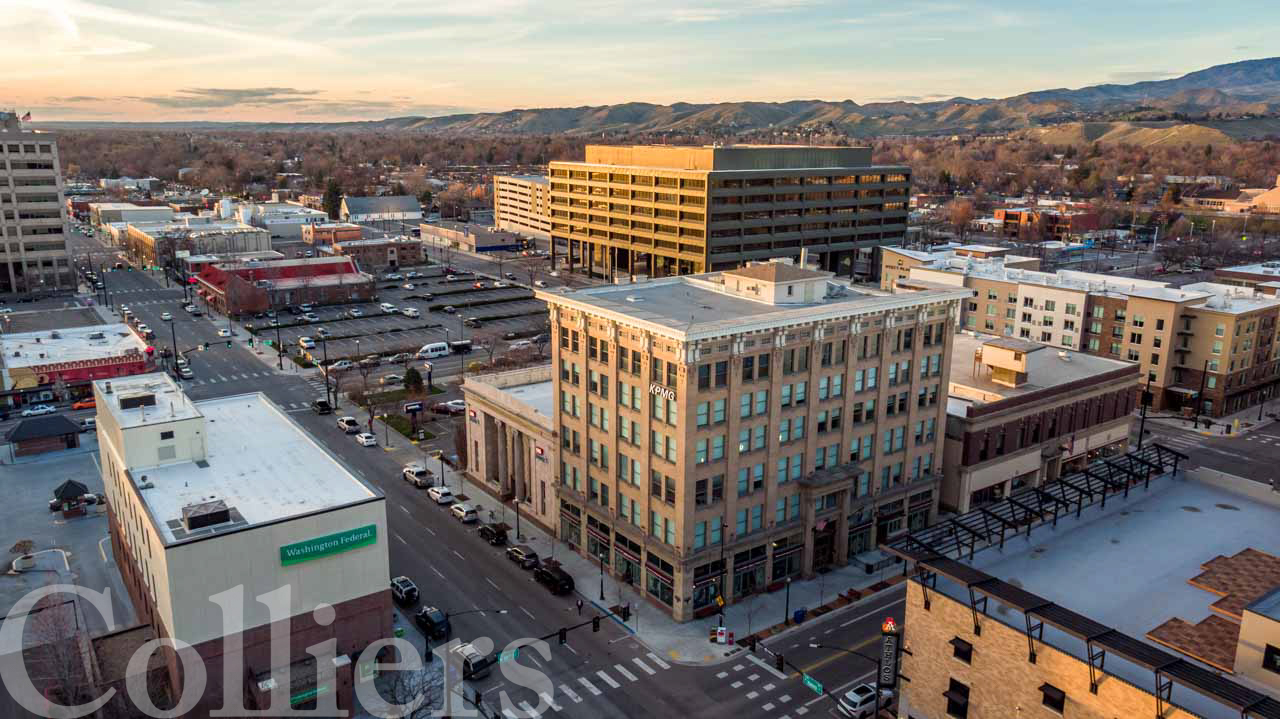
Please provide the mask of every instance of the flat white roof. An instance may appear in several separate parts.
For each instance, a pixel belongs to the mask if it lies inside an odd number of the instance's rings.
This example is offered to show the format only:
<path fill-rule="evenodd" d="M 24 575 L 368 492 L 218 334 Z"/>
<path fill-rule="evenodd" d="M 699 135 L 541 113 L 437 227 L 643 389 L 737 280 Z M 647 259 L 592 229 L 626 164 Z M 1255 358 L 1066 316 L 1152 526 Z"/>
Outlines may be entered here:
<path fill-rule="evenodd" d="M 555 407 L 553 381 L 543 381 L 526 384 L 502 387 L 501 391 L 528 404 L 540 413 L 550 418 L 555 416 Z"/>
<path fill-rule="evenodd" d="M 142 426 L 152 423 L 177 421 L 199 417 L 201 413 L 190 399 L 169 376 L 162 372 L 100 380 L 96 380 L 94 384 L 104 397 L 116 398 L 98 408 L 98 412 L 109 411 L 117 425 L 124 429 Z M 155 404 L 126 409 L 121 407 L 119 398 L 147 394 L 155 395 Z M 109 385 L 111 392 L 105 391 Z"/>
<path fill-rule="evenodd" d="M 6 368 L 14 368 L 57 363 L 62 363 L 122 356 L 132 352 L 142 353 L 148 345 L 124 324 L 108 324 L 87 326 L 23 333 L 0 335 L 0 350 L 3 354 L 0 365 Z"/>
<path fill-rule="evenodd" d="M 181 523 L 184 507 L 220 499 L 243 520 L 227 528 L 235 529 L 290 518 L 378 497 L 378 493 L 362 482 L 263 394 L 256 393 L 195 402 L 192 409 L 203 416 L 207 455 L 202 462 L 187 462 L 133 471 L 135 483 L 144 475 L 152 488 L 140 491 L 166 543 L 186 538 Z"/>

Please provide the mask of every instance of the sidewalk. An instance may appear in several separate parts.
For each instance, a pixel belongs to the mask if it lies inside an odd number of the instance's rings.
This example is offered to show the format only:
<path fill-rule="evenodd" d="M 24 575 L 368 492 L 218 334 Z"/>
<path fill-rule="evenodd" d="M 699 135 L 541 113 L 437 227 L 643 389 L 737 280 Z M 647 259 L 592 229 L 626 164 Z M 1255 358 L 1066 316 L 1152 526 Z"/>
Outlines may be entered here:
<path fill-rule="evenodd" d="M 574 579 L 577 593 L 585 605 L 603 613 L 629 603 L 632 611 L 630 623 L 619 622 L 653 653 L 682 664 L 707 665 L 725 661 L 738 647 L 710 643 L 709 634 L 720 624 L 718 615 L 679 624 L 643 597 L 643 587 L 627 585 L 606 573 L 603 580 L 603 601 L 601 597 L 601 573 L 599 564 L 575 552 L 529 520 L 520 522 L 520 538 L 511 537 L 509 544 L 529 544 L 543 559 L 555 559 Z M 790 584 L 789 600 L 785 589 L 759 594 L 724 608 L 724 627 L 735 634 L 735 642 L 743 642 L 749 634 L 780 631 L 788 613 L 803 608 L 810 610 L 810 619 L 819 612 L 812 611 L 826 604 L 828 610 L 854 606 L 874 594 L 866 588 L 884 589 L 886 582 L 896 583 L 901 570 L 897 565 L 868 576 L 862 568 L 851 565 Z M 483 518 L 492 509 L 496 519 L 515 527 L 514 511 L 457 471 L 444 465 L 444 483 L 457 494 L 465 495 Z M 400 463 L 421 462 L 434 474 L 441 472 L 441 462 L 428 458 L 414 443 L 391 429 L 392 448 L 381 447 Z M 381 442 L 388 429 L 375 419 L 375 431 Z M 342 411 L 352 413 L 357 408 L 344 398 L 341 403 Z M 853 601 L 841 596 L 852 589 L 863 590 Z M 366 417 L 357 415 L 362 424 Z"/>
<path fill-rule="evenodd" d="M 1259 418 L 1259 408 L 1254 406 L 1233 414 L 1217 418 L 1200 417 L 1199 425 L 1193 424 L 1194 417 L 1166 416 L 1147 415 L 1147 424 L 1192 431 L 1204 436 L 1213 437 L 1235 436 L 1247 433 L 1271 425 L 1276 421 L 1264 406 L 1261 422 Z M 1280 411 L 1280 406 L 1276 406 L 1270 412 Z M 1205 428 L 1206 420 L 1211 420 L 1212 424 Z"/>

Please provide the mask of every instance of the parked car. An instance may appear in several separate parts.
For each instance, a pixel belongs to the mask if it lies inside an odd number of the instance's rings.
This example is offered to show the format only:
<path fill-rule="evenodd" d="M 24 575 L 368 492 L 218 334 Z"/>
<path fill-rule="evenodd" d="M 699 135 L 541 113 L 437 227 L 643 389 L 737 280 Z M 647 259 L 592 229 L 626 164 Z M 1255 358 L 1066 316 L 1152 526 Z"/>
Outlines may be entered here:
<path fill-rule="evenodd" d="M 319 415 L 323 415 L 332 413 L 333 407 L 327 399 L 316 399 L 311 404 L 311 409 Z"/>
<path fill-rule="evenodd" d="M 510 560 L 518 564 L 522 569 L 532 569 L 539 565 L 539 558 L 536 552 L 527 545 L 521 544 L 509 547 L 506 551 L 506 557 Z"/>
<path fill-rule="evenodd" d="M 177 375 L 182 379 L 193 379 L 194 375 L 193 370 L 188 366 L 177 366 L 176 371 Z"/>
<path fill-rule="evenodd" d="M 402 288 L 406 290 L 412 290 L 416 289 L 416 288 L 415 284 L 411 283 L 406 283 L 402 285 Z"/>
<path fill-rule="evenodd" d="M 492 546 L 501 546 L 506 544 L 507 540 L 507 531 L 499 525 L 493 524 L 481 524 L 478 529 L 478 535 Z"/>
<path fill-rule="evenodd" d="M 194 317 L 202 316 L 203 312 L 199 307 L 192 306 L 189 313 Z"/>
<path fill-rule="evenodd" d="M 315 309 L 314 304 L 310 303 L 303 303 L 298 306 L 299 310 L 304 313 L 313 311 Z"/>
<path fill-rule="evenodd" d="M 442 312 L 449 314 L 455 314 L 457 311 L 455 307 L 450 305 L 451 306 L 446 306 L 442 308 Z"/>
<path fill-rule="evenodd" d="M 483 323 L 482 320 L 476 317 L 471 317 L 464 320 L 463 324 L 467 327 L 472 328 L 477 328 L 481 327 Z"/>
<path fill-rule="evenodd" d="M 873 685 L 864 683 L 857 686 L 847 692 L 838 700 L 837 704 L 840 714 L 851 719 L 864 719 L 875 716 L 877 706 L 877 690 Z M 893 691 L 885 689 L 881 695 L 884 699 L 880 702 L 883 707 L 893 698 Z"/>
<path fill-rule="evenodd" d="M 382 376 L 379 380 L 379 385 L 388 386 L 400 385 L 404 383 L 404 377 L 399 374 L 389 374 Z"/>
<path fill-rule="evenodd" d="M 217 336 L 221 338 L 228 338 L 232 336 L 231 330 L 224 328 L 217 330 Z M 140 330 L 146 327 L 144 325 L 140 326 Z"/>
<path fill-rule="evenodd" d="M 414 621 L 425 635 L 433 639 L 444 639 L 450 635 L 451 629 L 447 615 L 436 607 L 423 606 L 414 614 Z"/>
<path fill-rule="evenodd" d="M 96 430 L 96 417 L 87 417 L 81 419 L 79 423 L 81 432 L 88 432 Z"/>
<path fill-rule="evenodd" d="M 390 585 L 394 601 L 402 605 L 411 605 L 417 601 L 419 597 L 419 590 L 415 583 L 407 577 L 402 575 L 396 577 L 391 580 Z"/>
<path fill-rule="evenodd" d="M 337 421 L 337 427 L 348 434 L 352 434 L 358 432 L 360 427 L 359 423 L 354 417 L 348 416 L 342 416 Z"/>
<path fill-rule="evenodd" d="M 408 353 L 402 352 L 390 356 L 386 358 L 387 363 L 392 364 L 401 364 L 412 359 L 412 354 Z"/>
<path fill-rule="evenodd" d="M 365 367 L 378 367 L 381 363 L 381 357 L 378 355 L 368 355 L 359 361 L 360 366 Z"/>
<path fill-rule="evenodd" d="M 509 351 L 521 351 L 534 349 L 535 347 L 534 343 L 529 340 L 519 340 L 511 343 L 509 346 Z"/>
<path fill-rule="evenodd" d="M 336 361 L 327 366 L 328 371 L 333 372 L 340 372 L 347 371 L 353 368 L 354 364 L 350 361 L 345 359 Z"/>
<path fill-rule="evenodd" d="M 569 574 L 559 567 L 541 565 L 534 569 L 534 579 L 548 589 L 553 594 L 559 595 L 571 593 L 574 589 L 574 580 Z"/>
<path fill-rule="evenodd" d="M 352 318 L 358 318 L 363 317 L 363 311 L 359 308 L 350 308 L 347 312 L 348 316 Z"/>
<path fill-rule="evenodd" d="M 543 280 L 536 280 L 534 283 L 535 286 L 541 288 L 546 288 L 549 286 L 547 282 Z"/>
<path fill-rule="evenodd" d="M 320 318 L 315 314 L 309 312 L 302 315 L 304 320 L 310 323 L 316 323 L 320 321 Z M 273 326 L 275 321 L 273 319 Z"/>
<path fill-rule="evenodd" d="M 161 321 L 172 321 L 173 317 L 170 312 L 163 312 L 161 315 Z"/>
<path fill-rule="evenodd" d="M 512 272 L 507 272 L 503 274 L 507 280 L 511 280 L 513 281 L 517 279 L 517 275 Z"/>
<path fill-rule="evenodd" d="M 463 523 L 475 523 L 478 519 L 478 514 L 474 506 L 469 504 L 460 502 L 452 505 L 450 510 L 454 517 Z"/>
<path fill-rule="evenodd" d="M 316 346 L 315 342 L 310 336 L 303 336 L 298 339 L 299 347 L 307 350 L 314 349 Z"/>
<path fill-rule="evenodd" d="M 21 417 L 31 417 L 54 413 L 57 411 L 53 406 L 44 404 L 36 404 L 28 407 L 21 412 Z"/>
<path fill-rule="evenodd" d="M 486 286 L 484 282 L 480 281 L 473 282 L 473 288 L 480 289 L 484 289 Z"/>
<path fill-rule="evenodd" d="M 455 275 L 453 274 L 449 274 L 445 276 L 446 281 L 454 281 L 458 279 L 459 278 Z"/>
<path fill-rule="evenodd" d="M 407 307 L 400 310 L 402 315 L 409 318 L 420 318 L 420 312 L 415 308 Z"/>
<path fill-rule="evenodd" d="M 496 289 L 499 288 L 505 288 L 509 286 L 506 282 L 502 281 L 495 281 L 492 286 Z"/>
<path fill-rule="evenodd" d="M 432 479 L 432 475 L 426 467 L 420 463 L 414 462 L 404 466 L 402 470 L 402 477 L 410 483 L 419 488 L 423 488 L 429 486 Z"/>
<path fill-rule="evenodd" d="M 96 399 L 92 398 L 75 401 L 71 406 L 71 410 L 91 409 L 96 408 Z"/>
<path fill-rule="evenodd" d="M 319 327 L 316 331 L 317 336 L 323 338 L 327 338 L 332 335 L 329 329 L 323 327 Z"/>
<path fill-rule="evenodd" d="M 441 402 L 432 405 L 431 411 L 436 414 L 459 415 L 465 413 L 465 401 L 460 399 Z"/>
<path fill-rule="evenodd" d="M 365 447 L 372 447 L 377 446 L 376 436 L 370 433 L 363 432 L 358 434 L 357 434 L 355 438 L 358 444 Z"/>
<path fill-rule="evenodd" d="M 454 498 L 450 489 L 444 486 L 435 486 L 428 489 L 428 496 L 436 503 L 442 505 L 448 505 L 454 503 Z"/>

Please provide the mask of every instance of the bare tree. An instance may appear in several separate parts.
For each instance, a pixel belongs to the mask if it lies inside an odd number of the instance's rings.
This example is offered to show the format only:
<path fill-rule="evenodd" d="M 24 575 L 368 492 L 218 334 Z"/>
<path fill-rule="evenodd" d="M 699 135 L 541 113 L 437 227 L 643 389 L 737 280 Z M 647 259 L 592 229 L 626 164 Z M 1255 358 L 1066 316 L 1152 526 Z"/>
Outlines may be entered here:
<path fill-rule="evenodd" d="M 972 201 L 960 197 L 949 202 L 946 207 L 948 220 L 956 234 L 962 238 L 967 234 L 968 228 L 975 216 L 975 210 Z"/>
<path fill-rule="evenodd" d="M 437 671 L 434 663 L 429 663 L 415 671 L 395 671 L 383 673 L 378 680 L 379 694 L 390 703 L 400 705 L 408 705 L 416 703 L 417 707 L 403 714 L 404 719 L 418 719 L 428 717 L 438 707 L 443 696 L 443 677 L 441 672 Z"/>
<path fill-rule="evenodd" d="M 500 334 L 495 330 L 486 330 L 481 332 L 473 333 L 472 337 L 473 347 L 486 353 L 487 360 L 487 364 L 492 366 L 496 350 L 500 342 Z"/>
<path fill-rule="evenodd" d="M 66 705 L 80 704 L 91 697 L 92 676 L 89 661 L 88 635 L 80 623 L 75 601 L 54 594 L 41 600 L 32 610 L 29 620 L 31 647 L 25 654 L 29 676 L 37 688 L 58 699 L 56 703 Z"/>

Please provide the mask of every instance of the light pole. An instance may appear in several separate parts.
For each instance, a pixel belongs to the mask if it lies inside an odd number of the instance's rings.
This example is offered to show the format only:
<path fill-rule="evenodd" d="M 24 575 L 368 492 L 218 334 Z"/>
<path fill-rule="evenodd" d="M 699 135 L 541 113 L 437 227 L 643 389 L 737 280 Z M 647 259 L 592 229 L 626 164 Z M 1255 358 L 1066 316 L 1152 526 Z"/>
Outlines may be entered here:
<path fill-rule="evenodd" d="M 784 624 L 789 625 L 791 615 L 789 607 L 789 597 L 790 587 L 792 583 L 792 577 L 787 577 L 785 581 L 786 586 L 784 616 Z"/>
<path fill-rule="evenodd" d="M 325 383 L 325 401 L 336 405 L 336 398 L 331 401 L 329 387 L 329 376 L 327 352 L 327 338 L 321 337 L 323 355 L 322 364 L 322 373 Z"/>
<path fill-rule="evenodd" d="M 601 601 L 605 601 L 604 586 L 604 567 L 605 563 L 603 550 L 598 556 L 600 564 L 600 595 L 599 597 Z"/>

